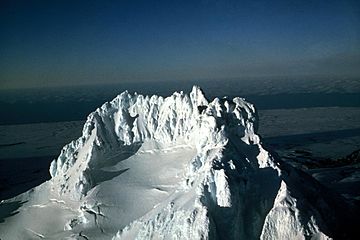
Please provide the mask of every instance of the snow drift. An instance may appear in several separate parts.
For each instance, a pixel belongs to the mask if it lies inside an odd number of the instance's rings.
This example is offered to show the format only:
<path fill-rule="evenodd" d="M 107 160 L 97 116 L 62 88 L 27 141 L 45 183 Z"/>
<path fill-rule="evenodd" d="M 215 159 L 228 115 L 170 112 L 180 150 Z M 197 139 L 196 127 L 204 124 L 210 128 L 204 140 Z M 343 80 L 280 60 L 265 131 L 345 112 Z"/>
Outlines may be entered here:
<path fill-rule="evenodd" d="M 0 223 L 0 237 L 6 239 L 35 239 L 39 238 L 54 239 L 258 239 L 326 239 L 334 237 L 350 237 L 349 230 L 338 224 L 338 217 L 346 220 L 347 203 L 337 196 L 331 194 L 314 180 L 273 157 L 262 146 L 260 137 L 256 134 L 258 121 L 254 106 L 241 98 L 207 100 L 200 88 L 194 86 L 189 95 L 181 92 L 166 98 L 159 96 L 146 96 L 124 92 L 89 115 L 80 138 L 65 146 L 57 159 L 52 162 L 50 168 L 51 180 L 30 191 L 2 203 L 4 221 Z"/>

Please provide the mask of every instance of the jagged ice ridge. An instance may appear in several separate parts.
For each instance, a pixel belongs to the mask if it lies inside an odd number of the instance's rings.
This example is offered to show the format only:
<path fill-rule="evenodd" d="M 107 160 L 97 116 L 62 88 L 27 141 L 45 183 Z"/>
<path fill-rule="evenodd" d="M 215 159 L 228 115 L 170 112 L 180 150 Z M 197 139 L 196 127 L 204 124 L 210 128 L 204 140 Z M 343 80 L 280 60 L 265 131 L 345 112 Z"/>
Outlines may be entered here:
<path fill-rule="evenodd" d="M 15 198 L 30 201 L 21 208 L 42 205 L 45 210 L 49 208 L 66 212 L 59 220 L 60 227 L 53 229 L 44 229 L 36 225 L 26 227 L 37 233 L 43 229 L 41 235 L 50 239 L 61 237 L 80 239 L 84 237 L 100 239 L 307 239 L 328 239 L 334 229 L 334 221 L 326 221 L 323 214 L 331 208 L 331 203 L 322 199 L 321 207 L 308 201 L 307 191 L 318 190 L 319 186 L 311 180 L 306 180 L 310 190 L 303 191 L 291 177 L 303 178 L 301 174 L 289 166 L 278 161 L 265 150 L 257 133 L 258 118 L 254 106 L 241 98 L 216 98 L 209 103 L 199 87 L 194 87 L 189 94 L 175 92 L 172 96 L 164 98 L 160 96 L 145 96 L 135 93 L 123 92 L 110 102 L 106 103 L 88 116 L 81 137 L 65 146 L 57 159 L 52 162 L 50 168 L 51 179 L 31 192 Z M 13 236 L 15 230 L 10 226 L 6 236 Z M 19 214 L 18 218 L 26 218 L 26 214 Z"/>

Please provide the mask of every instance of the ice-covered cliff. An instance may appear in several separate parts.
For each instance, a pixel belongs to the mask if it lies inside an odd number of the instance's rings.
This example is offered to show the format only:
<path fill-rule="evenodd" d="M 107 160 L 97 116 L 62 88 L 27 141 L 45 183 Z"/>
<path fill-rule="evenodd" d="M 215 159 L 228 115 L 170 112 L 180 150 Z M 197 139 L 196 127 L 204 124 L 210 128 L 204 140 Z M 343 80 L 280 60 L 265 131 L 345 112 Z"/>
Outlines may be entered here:
<path fill-rule="evenodd" d="M 312 179 L 303 176 L 287 165 L 274 159 L 262 146 L 260 137 L 256 134 L 258 122 L 255 107 L 241 98 L 207 100 L 200 88 L 194 86 L 189 95 L 181 92 L 165 98 L 158 96 L 146 96 L 124 92 L 89 115 L 84 127 L 82 136 L 64 147 L 58 158 L 51 163 L 50 171 L 52 179 L 36 188 L 13 199 L 7 200 L 3 204 L 18 204 L 18 214 L 8 218 L 0 226 L 0 237 L 15 239 L 36 238 L 57 239 L 61 238 L 84 239 L 308 239 L 324 239 L 349 234 L 332 219 L 328 219 L 334 204 L 343 201 L 332 196 L 328 198 L 327 192 Z M 317 194 L 316 189 L 325 194 Z"/>

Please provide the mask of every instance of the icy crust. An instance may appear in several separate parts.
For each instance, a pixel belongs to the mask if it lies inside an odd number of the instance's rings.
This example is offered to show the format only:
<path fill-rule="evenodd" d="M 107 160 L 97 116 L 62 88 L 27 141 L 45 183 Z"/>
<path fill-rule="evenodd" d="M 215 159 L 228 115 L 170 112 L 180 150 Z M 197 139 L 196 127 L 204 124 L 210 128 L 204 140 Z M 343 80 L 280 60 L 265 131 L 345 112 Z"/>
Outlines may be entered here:
<path fill-rule="evenodd" d="M 81 198 L 92 188 L 91 169 L 95 168 L 102 152 L 141 142 L 147 139 L 153 139 L 161 143 L 168 143 L 173 142 L 180 138 L 184 138 L 196 147 L 199 153 L 192 163 L 191 172 L 195 172 L 202 164 L 207 150 L 224 147 L 228 140 L 224 131 L 224 126 L 219 126 L 218 119 L 221 119 L 225 112 L 232 116 L 227 126 L 246 142 L 259 142 L 258 136 L 254 134 L 254 127 L 256 116 L 252 105 L 239 98 L 235 98 L 231 102 L 227 101 L 221 102 L 218 98 L 209 104 L 199 87 L 194 87 L 189 96 L 181 92 L 166 98 L 155 96 L 150 97 L 136 94 L 132 95 L 126 91 L 119 95 L 113 100 L 90 114 L 84 126 L 82 137 L 70 143 L 63 148 L 59 157 L 51 163 L 50 172 L 54 182 L 59 186 L 59 194 L 69 194 L 74 198 Z M 78 178 L 74 179 L 75 174 Z M 83 153 L 86 148 L 86 154 Z"/>
<path fill-rule="evenodd" d="M 103 153 L 138 145 L 148 140 L 153 140 L 164 145 L 183 139 L 190 145 L 196 147 L 196 155 L 188 162 L 182 182 L 168 197 L 143 216 L 131 222 L 125 227 L 119 229 L 112 239 L 288 239 L 324 236 L 317 226 L 315 221 L 310 222 L 311 227 L 304 227 L 298 216 L 299 211 L 286 188 L 286 184 L 281 181 L 281 171 L 267 151 L 262 148 L 259 136 L 256 134 L 257 118 L 255 107 L 241 98 L 227 99 L 215 99 L 210 103 L 198 87 L 194 87 L 189 95 L 180 92 L 166 98 L 155 96 L 150 97 L 124 92 L 89 115 L 84 127 L 82 137 L 64 147 L 58 159 L 53 161 L 50 168 L 52 188 L 61 196 L 80 200 L 86 203 L 88 194 L 95 187 L 94 172 L 101 164 Z M 84 222 L 81 213 L 73 222 Z M 66 229 L 72 229 L 70 221 Z M 86 209 L 90 209 L 96 206 L 87 206 Z"/>
<path fill-rule="evenodd" d="M 282 180 L 281 186 L 275 200 L 274 205 L 272 209 L 267 216 L 265 220 L 263 230 L 261 235 L 261 239 L 302 239 L 304 240 L 308 238 L 316 239 L 321 240 L 326 240 L 330 238 L 320 231 L 315 220 L 314 216 L 310 216 L 306 222 L 301 219 L 302 214 L 297 207 L 297 199 L 293 198 L 288 191 L 286 183 Z"/>

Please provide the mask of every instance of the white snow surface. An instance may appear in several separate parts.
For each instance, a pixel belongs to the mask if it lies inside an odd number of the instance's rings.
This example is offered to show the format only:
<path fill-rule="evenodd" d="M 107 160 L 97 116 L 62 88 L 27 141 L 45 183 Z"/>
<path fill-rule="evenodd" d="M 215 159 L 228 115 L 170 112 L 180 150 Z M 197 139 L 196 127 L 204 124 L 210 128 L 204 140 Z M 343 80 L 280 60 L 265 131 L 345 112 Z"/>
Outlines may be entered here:
<path fill-rule="evenodd" d="M 207 100 L 200 88 L 195 86 L 189 94 L 175 92 L 172 96 L 164 98 L 160 96 L 146 96 L 124 92 L 89 115 L 80 138 L 65 146 L 56 160 L 50 165 L 51 180 L 25 193 L 1 203 L 5 212 L 0 219 L 0 239 L 7 239 L 279 239 L 328 239 L 326 223 L 319 212 L 308 201 L 306 213 L 297 202 L 302 196 L 300 190 L 293 196 L 288 185 L 292 182 L 289 171 L 285 175 L 279 163 L 261 146 L 261 139 L 257 134 L 257 116 L 254 106 L 241 98 Z"/>

